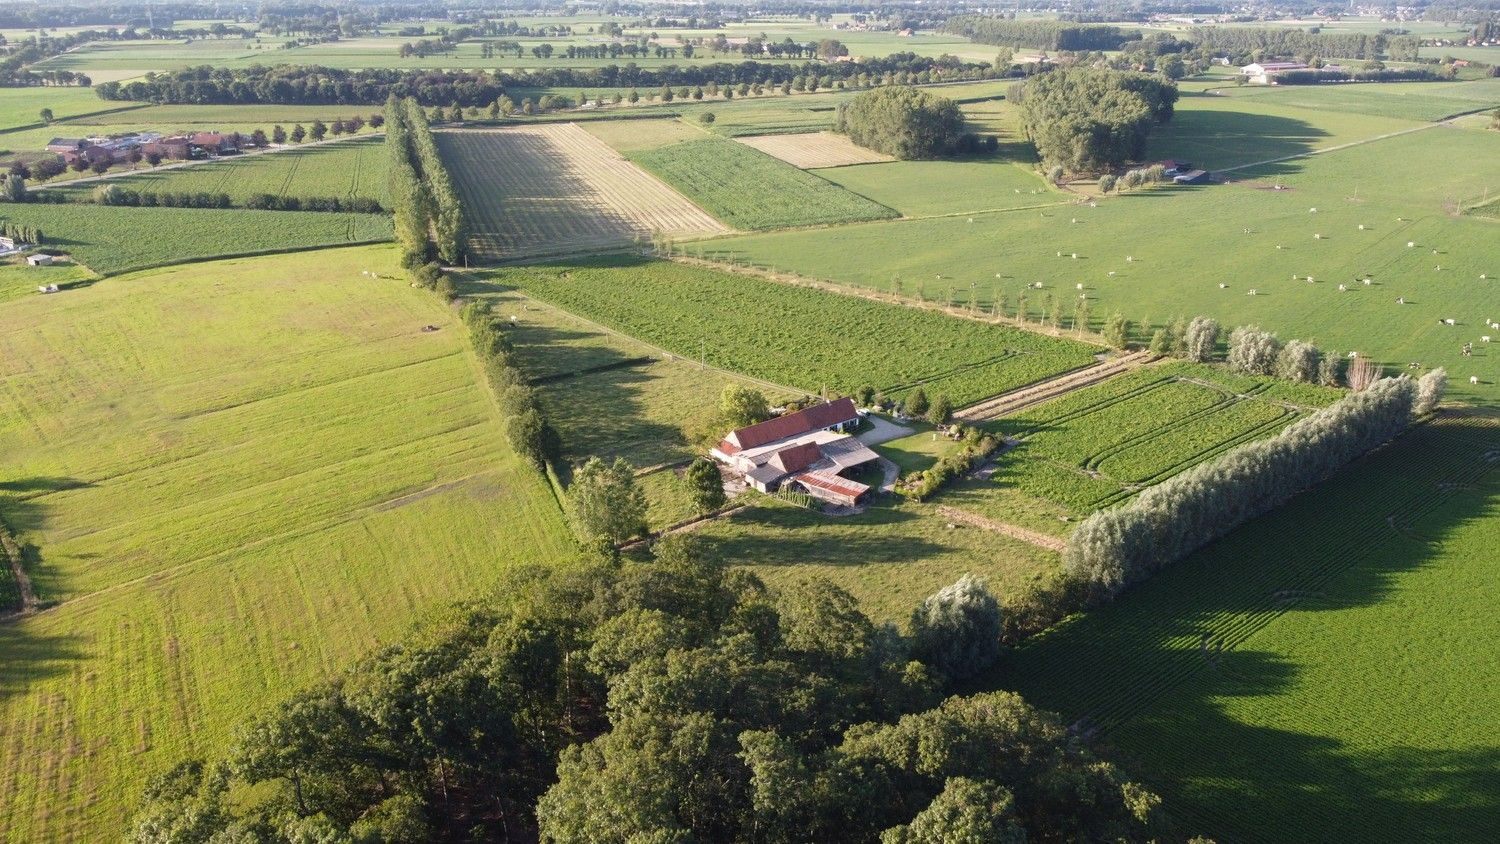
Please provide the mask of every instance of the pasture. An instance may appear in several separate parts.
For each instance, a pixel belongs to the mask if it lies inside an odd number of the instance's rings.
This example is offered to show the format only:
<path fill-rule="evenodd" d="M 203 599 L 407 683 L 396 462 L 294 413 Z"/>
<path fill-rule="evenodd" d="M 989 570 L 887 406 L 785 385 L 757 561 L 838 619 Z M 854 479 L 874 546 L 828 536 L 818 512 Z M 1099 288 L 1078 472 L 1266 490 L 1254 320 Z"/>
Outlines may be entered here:
<path fill-rule="evenodd" d="M 865 164 L 892 161 L 892 157 L 856 145 L 845 136 L 829 132 L 740 136 L 737 141 L 800 169 L 826 168 L 857 164 Z"/>
<path fill-rule="evenodd" d="M 380 137 L 290 148 L 152 170 L 111 177 L 107 183 L 142 192 L 204 192 L 228 194 L 236 203 L 242 203 L 254 194 L 302 197 L 370 198 L 384 201 L 387 193 L 386 170 L 388 155 Z M 84 201 L 102 183 L 96 181 L 57 188 L 75 201 Z"/>
<path fill-rule="evenodd" d="M 909 217 L 959 214 L 1050 205 L 1066 201 L 1069 197 L 1045 181 L 1030 164 L 1017 163 L 1002 157 L 930 161 L 897 161 L 816 171 L 818 175 L 853 192 L 894 208 Z"/>
<path fill-rule="evenodd" d="M 1219 92 L 1237 100 L 1253 98 L 1256 103 L 1321 111 L 1344 112 L 1393 119 L 1425 121 L 1437 121 L 1457 115 L 1500 106 L 1500 77 L 1465 82 L 1410 83 L 1222 88 Z"/>
<path fill-rule="evenodd" d="M 0 91 L 0 132 L 41 123 L 39 114 L 42 108 L 51 108 L 55 119 L 59 120 L 130 105 L 126 103 L 108 102 L 100 99 L 91 88 L 71 87 L 40 87 L 36 88 L 7 88 Z M 0 136 L 0 143 L 9 146 L 9 140 Z"/>
<path fill-rule="evenodd" d="M 507 450 L 500 418 L 460 327 L 437 299 L 400 281 L 393 248 L 369 247 L 229 261 L 141 273 L 54 295 L 13 300 L 0 305 L 0 366 L 10 399 L 0 409 L 0 512 L 36 550 L 29 570 L 42 599 L 58 605 L 0 630 L 0 811 L 0 827 L 14 840 L 99 840 L 118 836 L 148 774 L 225 745 L 232 726 L 267 702 L 340 672 L 353 657 L 401 633 L 422 610 L 485 589 L 499 566 L 566 559 L 572 542 L 548 485 Z"/>
<path fill-rule="evenodd" d="M 746 230 L 816 225 L 897 217 L 896 211 L 849 191 L 751 147 L 717 138 L 704 138 L 631 154 L 631 160 L 678 190 L 731 227 Z"/>
<path fill-rule="evenodd" d="M 899 277 L 907 297 L 924 281 L 928 298 L 953 288 L 964 302 L 971 289 L 986 311 L 1005 295 L 1007 315 L 1015 315 L 1021 294 L 1027 295 L 1028 319 L 1036 320 L 1044 296 L 1071 302 L 1086 294 L 1094 326 L 1116 310 L 1136 324 L 1164 325 L 1177 315 L 1211 315 L 1227 325 L 1258 323 L 1286 339 L 1301 338 L 1342 354 L 1355 350 L 1395 368 L 1447 366 L 1456 397 L 1493 401 L 1500 393 L 1500 355 L 1481 342 L 1485 320 L 1500 320 L 1500 313 L 1483 309 L 1500 277 L 1493 220 L 1450 215 L 1460 200 L 1500 193 L 1500 132 L 1437 125 L 1422 131 L 1239 173 L 1233 185 L 1157 189 L 1071 206 L 741 236 L 689 247 L 691 252 L 799 272 L 804 276 L 888 292 Z M 1423 159 L 1436 144 L 1465 167 L 1398 168 L 1388 162 Z M 1464 342 L 1475 343 L 1472 358 L 1460 355 Z"/>
<path fill-rule="evenodd" d="M 385 215 L 341 213 L 264 211 L 237 209 L 143 208 L 73 204 L 9 203 L 0 209 L 0 219 L 41 228 L 48 248 L 63 251 L 101 275 L 218 257 L 278 252 L 384 241 L 392 239 L 392 223 Z"/>
<path fill-rule="evenodd" d="M 1487 644 L 1500 633 L 1489 599 L 1500 582 L 1491 560 L 1500 535 L 1500 429 L 1494 416 L 1455 415 L 1421 426 L 1312 492 L 1232 533 L 1106 607 L 1018 650 L 997 668 L 994 682 L 1093 730 L 1130 757 L 1138 773 L 1163 794 L 1184 829 L 1223 840 L 1324 841 L 1332 839 L 1486 841 L 1500 822 L 1500 746 L 1496 742 L 1500 662 Z"/>
<path fill-rule="evenodd" d="M 958 406 L 1090 363 L 1094 349 L 1085 344 L 942 314 L 665 261 L 615 256 L 567 263 L 561 262 L 501 270 L 493 280 L 686 358 L 813 394 L 850 392 L 866 382 L 894 398 L 920 386 L 931 397 L 946 393 Z"/>
<path fill-rule="evenodd" d="M 631 244 L 656 234 L 688 236 L 727 231 L 723 225 L 677 192 L 628 162 L 598 138 L 571 124 L 545 124 L 486 131 L 444 131 L 436 134 L 439 147 L 454 177 L 468 216 L 471 250 L 483 259 L 493 260 Z"/>

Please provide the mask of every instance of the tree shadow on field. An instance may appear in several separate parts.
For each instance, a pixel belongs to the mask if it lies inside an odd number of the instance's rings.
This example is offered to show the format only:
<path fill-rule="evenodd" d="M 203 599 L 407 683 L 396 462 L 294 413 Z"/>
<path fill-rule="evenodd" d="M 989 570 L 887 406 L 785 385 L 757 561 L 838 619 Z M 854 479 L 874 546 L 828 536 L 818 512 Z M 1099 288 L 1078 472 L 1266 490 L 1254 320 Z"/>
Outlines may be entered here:
<path fill-rule="evenodd" d="M 1500 511 L 1500 464 L 1485 456 L 1500 448 L 1500 427 L 1469 426 L 1451 434 L 1439 423 L 1421 426 L 1307 494 L 1240 528 L 1101 608 L 1090 611 L 1011 651 L 980 687 L 1013 689 L 1038 706 L 1057 711 L 1081 732 L 1096 734 L 1133 774 L 1163 795 L 1182 836 L 1201 834 L 1223 841 L 1486 841 L 1500 826 L 1500 713 L 1488 724 L 1460 723 L 1457 734 L 1490 736 L 1468 748 L 1423 748 L 1453 710 L 1483 711 L 1467 698 L 1499 683 L 1490 642 L 1464 640 L 1463 607 L 1455 611 L 1453 640 L 1426 642 L 1416 639 L 1444 619 L 1422 619 L 1405 643 L 1396 629 L 1389 640 L 1351 642 L 1334 611 L 1379 605 L 1412 571 L 1438 564 L 1442 546 L 1459 530 L 1490 523 Z M 1254 634 L 1286 613 L 1318 614 L 1325 638 L 1297 643 L 1296 655 L 1255 649 Z M 1453 664 L 1451 688 L 1429 689 L 1418 681 L 1397 698 L 1370 699 L 1387 691 L 1362 687 L 1359 678 L 1412 670 L 1433 660 Z M 1438 722 L 1410 732 L 1401 725 Z"/>
<path fill-rule="evenodd" d="M 759 506 L 734 514 L 731 523 L 737 528 L 730 532 L 705 532 L 698 534 L 717 556 L 729 563 L 753 568 L 812 565 L 851 566 L 902 564 L 947 550 L 943 545 L 916 535 L 902 527 L 919 518 L 910 511 L 882 503 L 870 507 L 860 515 L 835 517 L 793 506 Z"/>
<path fill-rule="evenodd" d="M 1306 121 L 1282 116 L 1239 111 L 1195 110 L 1178 108 L 1169 122 L 1157 129 L 1148 143 L 1146 161 L 1172 158 L 1189 161 L 1194 167 L 1213 170 L 1265 160 L 1306 154 L 1313 151 L 1317 142 L 1328 137 L 1328 132 Z M 1298 160 L 1259 166 L 1253 172 L 1259 177 L 1296 172 L 1302 168 Z"/>

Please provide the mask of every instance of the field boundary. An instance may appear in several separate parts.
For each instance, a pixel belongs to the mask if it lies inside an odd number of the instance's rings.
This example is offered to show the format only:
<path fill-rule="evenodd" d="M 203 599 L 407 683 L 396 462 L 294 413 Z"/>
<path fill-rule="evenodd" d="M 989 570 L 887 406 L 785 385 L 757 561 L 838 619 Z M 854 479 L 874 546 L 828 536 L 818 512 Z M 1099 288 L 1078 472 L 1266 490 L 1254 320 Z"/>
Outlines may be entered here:
<path fill-rule="evenodd" d="M 0 135 L 37 129 L 46 128 L 86 118 L 95 117 L 141 109 L 153 106 L 153 103 L 134 103 L 129 105 L 74 115 L 59 119 L 54 119 L 51 124 L 39 121 L 34 123 L 0 129 Z"/>
<path fill-rule="evenodd" d="M 64 249 L 54 249 L 67 255 L 74 263 L 92 273 L 99 278 L 106 278 L 154 269 L 191 264 L 242 258 L 267 256 L 390 243 L 395 239 L 391 237 L 326 244 L 285 247 L 273 249 L 190 257 L 119 269 L 110 273 L 102 273 L 80 262 Z"/>
<path fill-rule="evenodd" d="M 1048 550 L 1060 553 L 1066 549 L 1067 543 L 1065 539 L 1044 534 L 1011 524 L 996 521 L 965 510 L 947 505 L 937 504 L 936 508 L 939 513 L 954 521 L 1007 536 L 1014 539 Z"/>
<path fill-rule="evenodd" d="M 1067 372 L 972 404 L 957 411 L 953 417 L 958 421 L 968 423 L 987 421 L 1067 394 L 1080 389 L 1097 384 L 1155 361 L 1158 357 L 1150 351 L 1142 350 Z"/>

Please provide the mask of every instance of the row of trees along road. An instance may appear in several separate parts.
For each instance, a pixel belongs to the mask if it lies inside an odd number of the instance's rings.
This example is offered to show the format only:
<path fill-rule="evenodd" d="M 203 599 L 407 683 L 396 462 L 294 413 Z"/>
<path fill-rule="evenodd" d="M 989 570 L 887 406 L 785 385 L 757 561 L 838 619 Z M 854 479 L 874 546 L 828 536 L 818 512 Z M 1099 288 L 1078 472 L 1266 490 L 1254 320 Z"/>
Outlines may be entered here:
<path fill-rule="evenodd" d="M 436 143 L 421 107 L 414 99 L 399 100 L 394 97 L 387 102 L 385 123 L 387 128 L 386 145 L 390 155 L 389 188 L 397 238 L 403 249 L 403 265 L 409 269 L 426 262 L 429 256 L 429 233 L 439 258 L 450 265 L 462 259 L 467 237 L 467 226 L 462 206 L 450 175 L 439 154 Z"/>
<path fill-rule="evenodd" d="M 1159 76 L 1099 67 L 1057 68 L 1012 86 L 1009 99 L 1018 100 L 1024 128 L 1045 164 L 1058 165 L 1073 173 L 1094 173 L 1113 170 L 1144 155 L 1149 134 L 1156 125 L 1171 119 L 1179 93 L 1175 85 Z"/>
<path fill-rule="evenodd" d="M 945 698 L 957 681 L 989 668 L 999 653 L 1000 609 L 980 582 L 968 577 L 928 598 L 912 615 L 909 638 L 862 615 L 853 597 L 821 579 L 774 591 L 744 569 L 723 566 L 685 535 L 658 541 L 651 562 L 528 565 L 503 573 L 490 596 L 435 613 L 409 637 L 362 660 L 342 677 L 267 708 L 242 726 L 222 759 L 185 762 L 148 783 L 128 836 L 132 842 L 301 841 L 798 842 L 1134 841 L 1185 837 L 1168 828 L 1158 798 L 1126 777 L 1052 716 L 1005 692 Z"/>
<path fill-rule="evenodd" d="M 1440 399 L 1446 373 L 1438 369 L 1416 382 L 1405 376 L 1384 379 L 1294 423 L 1270 439 L 1248 443 L 1148 489 L 1123 506 L 1094 513 L 1072 534 L 1063 557 L 1064 570 L 1072 577 L 1091 585 L 1094 600 L 1108 599 L 1225 534 L 1246 521 L 1271 510 L 1306 489 L 1325 480 L 1349 462 L 1402 432 L 1415 415 L 1431 411 Z"/>

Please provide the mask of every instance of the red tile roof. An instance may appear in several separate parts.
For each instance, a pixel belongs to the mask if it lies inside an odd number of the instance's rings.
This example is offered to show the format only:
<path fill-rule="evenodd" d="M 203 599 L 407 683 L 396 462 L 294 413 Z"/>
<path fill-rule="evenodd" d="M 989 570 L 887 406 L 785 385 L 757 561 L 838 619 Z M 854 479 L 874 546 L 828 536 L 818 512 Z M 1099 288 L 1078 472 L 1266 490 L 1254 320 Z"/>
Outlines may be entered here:
<path fill-rule="evenodd" d="M 796 475 L 794 479 L 809 487 L 816 487 L 856 499 L 871 487 L 833 474 L 821 472 L 806 472 Z"/>
<path fill-rule="evenodd" d="M 817 443 L 809 442 L 779 450 L 770 458 L 769 462 L 784 473 L 790 473 L 797 472 L 822 459 L 821 449 Z"/>
<path fill-rule="evenodd" d="M 855 420 L 858 416 L 852 399 L 846 397 L 821 404 L 793 413 L 733 431 L 725 439 L 721 446 L 725 453 L 732 453 L 745 449 L 758 447 L 778 440 L 832 427 L 838 424 Z M 733 450 L 724 450 L 725 445 L 731 446 Z"/>

